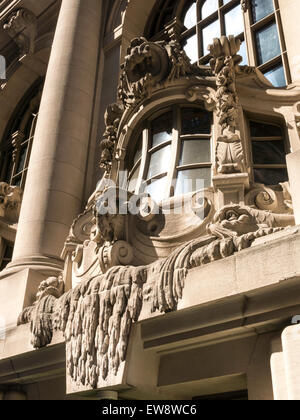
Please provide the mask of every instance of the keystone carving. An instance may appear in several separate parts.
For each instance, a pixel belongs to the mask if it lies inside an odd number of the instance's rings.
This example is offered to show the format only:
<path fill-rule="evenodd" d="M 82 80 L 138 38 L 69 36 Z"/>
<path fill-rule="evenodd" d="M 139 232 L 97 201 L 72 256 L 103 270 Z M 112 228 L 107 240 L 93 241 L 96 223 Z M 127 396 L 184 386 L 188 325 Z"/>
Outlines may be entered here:
<path fill-rule="evenodd" d="M 177 39 L 175 32 L 170 27 L 167 32 L 169 38 L 169 42 L 162 41 L 160 42 L 150 42 L 143 38 L 137 38 L 132 41 L 127 53 L 124 64 L 121 67 L 121 75 L 119 89 L 119 98 L 126 107 L 130 107 L 138 101 L 147 98 L 151 93 L 154 87 L 167 81 L 171 82 L 192 73 L 192 69 L 190 61 Z"/>
<path fill-rule="evenodd" d="M 20 58 L 27 54 L 34 52 L 34 44 L 36 36 L 37 28 L 37 20 L 35 15 L 30 11 L 24 8 L 20 8 L 12 13 L 3 27 L 7 32 L 10 37 L 15 41 L 19 48 L 20 54 Z"/>
<path fill-rule="evenodd" d="M 45 287 L 41 285 L 36 302 L 31 308 L 24 310 L 19 319 L 19 324 L 31 322 L 32 343 L 35 348 L 44 347 L 52 341 L 53 330 L 63 331 L 66 341 L 67 371 L 74 382 L 96 389 L 100 380 L 107 380 L 109 376 L 117 374 L 121 363 L 125 360 L 129 336 L 132 324 L 138 321 L 144 301 L 151 301 L 153 311 L 167 312 L 176 310 L 177 304 L 182 297 L 185 280 L 189 270 L 233 255 L 238 252 L 251 246 L 254 240 L 281 230 L 293 222 L 293 217 L 289 215 L 279 215 L 231 204 L 218 211 L 207 229 L 207 236 L 202 236 L 186 243 L 178 248 L 168 257 L 146 266 L 114 266 L 105 273 L 85 280 L 72 290 L 60 296 L 61 290 L 59 280 L 50 279 Z"/>
<path fill-rule="evenodd" d="M 216 96 L 217 100 L 217 114 L 219 118 L 219 123 L 221 127 L 221 135 L 217 140 L 217 148 L 216 152 L 217 166 L 218 173 L 222 174 L 237 173 L 244 172 L 245 168 L 243 148 L 239 133 L 238 97 L 236 87 L 236 74 L 239 70 L 238 65 L 242 61 L 242 57 L 237 54 L 240 48 L 240 41 L 231 36 L 227 37 L 223 36 L 219 39 L 215 38 L 213 44 L 208 47 L 212 57 L 210 64 L 213 72 L 216 76 L 217 92 Z"/>
<path fill-rule="evenodd" d="M 18 219 L 21 205 L 22 197 L 22 193 L 23 195 L 22 189 L 16 186 L 11 186 L 4 182 L 0 182 L 0 217 L 7 219 L 7 220 L 15 223 Z"/>

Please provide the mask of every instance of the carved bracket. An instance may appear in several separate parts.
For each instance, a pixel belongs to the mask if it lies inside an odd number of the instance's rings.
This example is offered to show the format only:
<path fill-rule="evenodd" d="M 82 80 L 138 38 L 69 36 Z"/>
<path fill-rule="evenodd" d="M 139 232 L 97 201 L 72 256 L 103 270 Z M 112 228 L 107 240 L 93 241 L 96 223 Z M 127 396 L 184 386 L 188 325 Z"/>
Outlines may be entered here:
<path fill-rule="evenodd" d="M 20 52 L 20 58 L 26 55 L 34 52 L 34 44 L 36 36 L 37 28 L 37 19 L 35 15 L 29 10 L 24 8 L 20 8 L 12 13 L 3 27 L 7 32 L 10 37 L 15 41 L 19 48 Z"/>

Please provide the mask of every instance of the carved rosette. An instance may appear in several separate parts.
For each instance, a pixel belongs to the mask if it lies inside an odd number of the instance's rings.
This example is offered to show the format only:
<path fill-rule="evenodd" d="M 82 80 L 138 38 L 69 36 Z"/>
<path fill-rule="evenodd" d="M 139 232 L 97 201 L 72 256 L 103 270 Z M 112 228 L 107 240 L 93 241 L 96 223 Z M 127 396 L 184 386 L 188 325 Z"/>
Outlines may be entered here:
<path fill-rule="evenodd" d="M 21 57 L 29 53 L 34 53 L 34 44 L 36 36 L 37 26 L 37 18 L 29 9 L 21 8 L 12 12 L 12 13 L 3 27 L 10 37 L 15 41 L 19 48 Z"/>
<path fill-rule="evenodd" d="M 240 41 L 231 36 L 227 37 L 223 36 L 219 39 L 215 38 L 213 44 L 208 47 L 212 57 L 210 64 L 213 72 L 216 76 L 217 92 L 216 96 L 217 104 L 217 114 L 219 118 L 219 123 L 221 127 L 221 134 L 217 141 L 217 148 L 216 152 L 218 173 L 222 174 L 241 173 L 245 169 L 243 148 L 239 133 L 238 99 L 236 87 L 236 74 L 238 70 L 238 64 L 242 61 L 242 57 L 237 54 L 240 47 Z"/>

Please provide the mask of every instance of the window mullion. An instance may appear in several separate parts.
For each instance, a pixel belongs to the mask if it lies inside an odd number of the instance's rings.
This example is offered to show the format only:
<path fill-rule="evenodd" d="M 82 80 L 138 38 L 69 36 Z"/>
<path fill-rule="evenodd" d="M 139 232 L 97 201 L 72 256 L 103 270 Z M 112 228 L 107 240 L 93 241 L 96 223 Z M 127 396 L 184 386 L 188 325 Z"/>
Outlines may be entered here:
<path fill-rule="evenodd" d="M 174 195 L 175 185 L 173 185 L 173 181 L 177 178 L 176 176 L 177 170 L 176 168 L 179 157 L 180 151 L 180 147 L 181 115 L 179 106 L 174 106 L 173 111 L 173 128 L 172 134 L 171 157 L 171 161 L 167 178 L 167 189 L 166 194 L 167 192 L 167 197 Z"/>
<path fill-rule="evenodd" d="M 136 194 L 140 193 L 143 185 L 143 181 L 145 181 L 146 177 L 146 172 L 148 169 L 149 165 L 150 155 L 148 152 L 150 144 L 150 125 L 148 124 L 147 128 L 143 130 L 143 137 L 142 154 L 138 179 L 136 189 Z"/>

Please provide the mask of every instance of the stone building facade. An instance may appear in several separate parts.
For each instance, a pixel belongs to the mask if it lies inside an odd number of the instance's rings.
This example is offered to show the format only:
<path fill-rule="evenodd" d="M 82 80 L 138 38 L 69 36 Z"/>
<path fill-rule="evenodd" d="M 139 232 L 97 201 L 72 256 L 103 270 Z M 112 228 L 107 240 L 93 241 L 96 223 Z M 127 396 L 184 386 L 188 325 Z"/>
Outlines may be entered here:
<path fill-rule="evenodd" d="M 93 399 L 107 397 L 115 399 L 232 399 L 267 400 L 300 399 L 300 281 L 300 193 L 300 45 L 298 41 L 300 10 L 296 0 L 1 0 L 0 11 L 0 399 Z"/>

